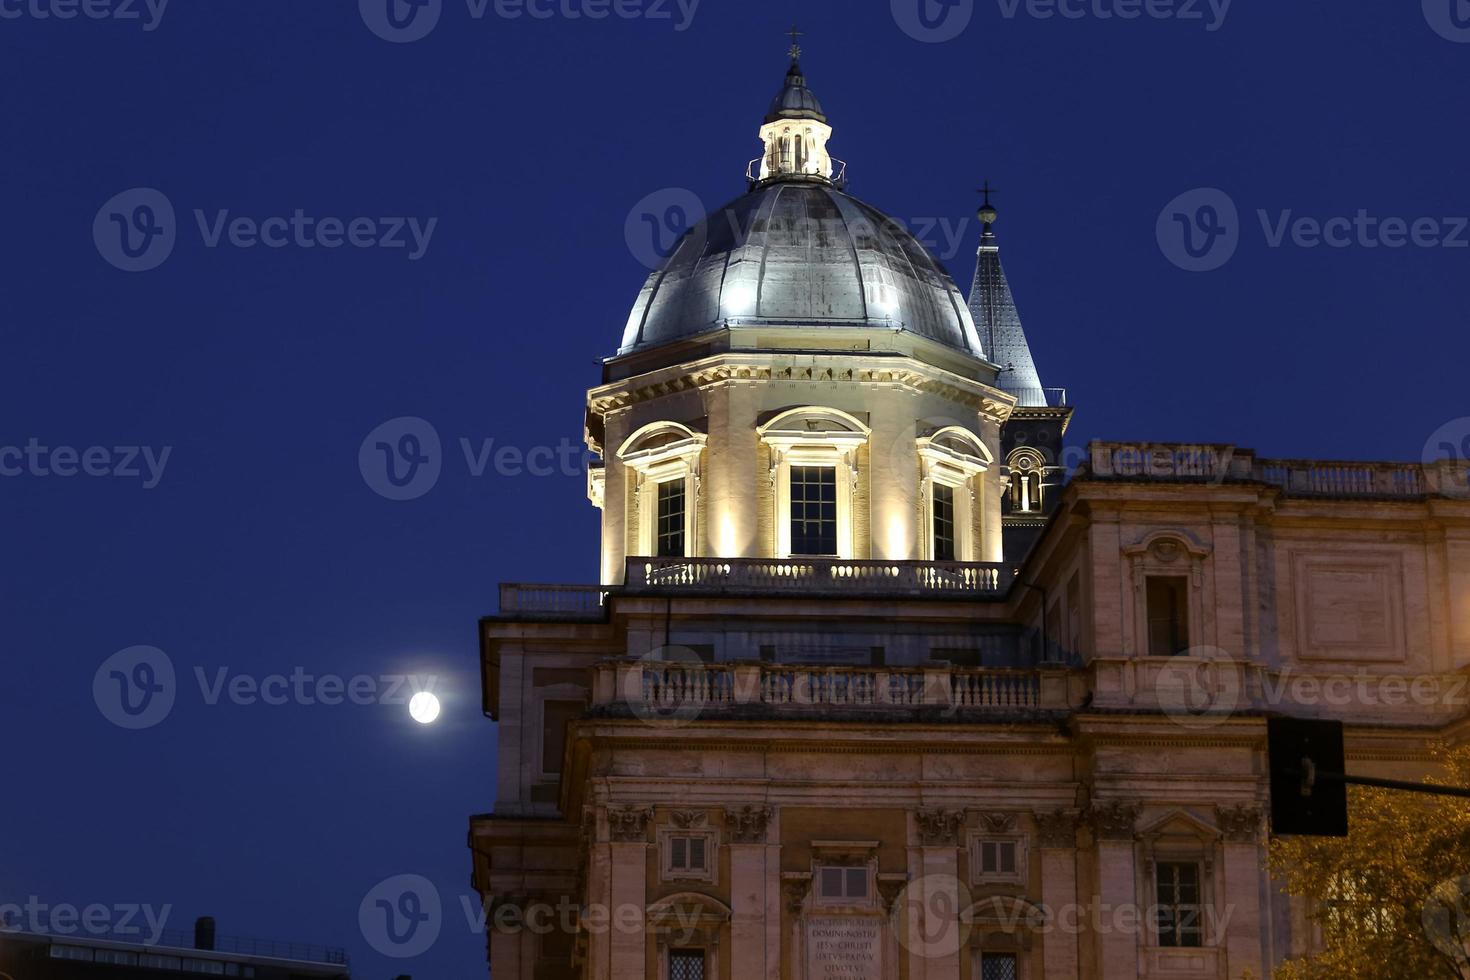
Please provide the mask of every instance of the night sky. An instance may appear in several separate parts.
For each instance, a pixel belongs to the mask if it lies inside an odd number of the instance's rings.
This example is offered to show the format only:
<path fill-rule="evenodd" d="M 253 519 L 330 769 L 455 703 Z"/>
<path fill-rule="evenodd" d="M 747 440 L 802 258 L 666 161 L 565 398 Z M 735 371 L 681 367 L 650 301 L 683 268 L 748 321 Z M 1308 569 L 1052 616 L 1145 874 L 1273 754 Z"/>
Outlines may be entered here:
<path fill-rule="evenodd" d="M 830 150 L 849 163 L 850 191 L 910 225 L 968 290 L 979 233 L 975 187 L 995 184 L 1002 254 L 1045 385 L 1066 386 L 1078 410 L 1068 443 L 1097 438 L 1235 442 L 1275 456 L 1418 460 L 1430 439 L 1469 445 L 1470 270 L 1464 101 L 1470 78 L 1470 8 L 1461 0 L 1385 4 L 1070 0 L 1067 17 L 1040 0 L 919 1 L 765 3 L 563 0 L 530 8 L 448 0 L 426 37 L 395 44 L 380 0 L 177 0 L 163 8 L 118 0 L 49 0 L 1 0 L 0 449 L 4 621 L 0 724 L 8 777 L 0 817 L 0 902 L 171 906 L 171 929 L 213 913 L 222 933 L 347 946 L 356 977 L 484 977 L 484 940 L 466 925 L 468 815 L 493 809 L 496 727 L 479 710 L 476 618 L 495 611 L 497 582 L 593 582 L 597 567 L 597 513 L 586 500 L 580 453 L 585 392 L 617 345 L 653 246 L 651 223 L 691 196 L 711 209 L 740 194 L 761 119 L 785 72 L 788 25 L 800 21 L 806 74 L 836 127 Z M 379 881 L 405 873 L 431 879 L 445 904 L 439 940 L 412 960 L 382 957 L 359 929 L 358 906 Z M 426 420 L 441 446 L 416 441 L 429 475 L 403 488 L 368 479 L 379 427 L 403 416 Z M 118 713 L 112 673 L 139 682 L 137 646 L 161 650 L 176 673 L 172 708 L 156 719 Z M 392 677 L 432 678 L 445 715 L 429 727 L 412 722 Z M 360 677 L 359 698 L 250 698 L 249 688 L 295 672 L 310 696 Z M 1318 244 L 1299 218 L 1335 224 L 1337 245 Z M 426 434 L 398 423 L 382 440 Z"/>

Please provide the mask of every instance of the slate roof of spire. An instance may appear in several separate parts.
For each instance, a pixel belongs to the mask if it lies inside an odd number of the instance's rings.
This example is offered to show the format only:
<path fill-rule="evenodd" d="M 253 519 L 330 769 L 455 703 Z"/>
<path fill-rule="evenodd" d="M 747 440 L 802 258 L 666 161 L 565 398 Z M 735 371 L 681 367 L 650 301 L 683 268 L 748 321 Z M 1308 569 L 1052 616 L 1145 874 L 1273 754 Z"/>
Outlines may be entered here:
<path fill-rule="evenodd" d="M 1046 407 L 1047 401 L 999 255 L 999 247 L 991 225 L 986 223 L 977 258 L 975 278 L 969 295 L 968 306 L 988 360 L 1004 368 L 997 380 L 997 387 L 1016 396 L 1021 407 Z"/>

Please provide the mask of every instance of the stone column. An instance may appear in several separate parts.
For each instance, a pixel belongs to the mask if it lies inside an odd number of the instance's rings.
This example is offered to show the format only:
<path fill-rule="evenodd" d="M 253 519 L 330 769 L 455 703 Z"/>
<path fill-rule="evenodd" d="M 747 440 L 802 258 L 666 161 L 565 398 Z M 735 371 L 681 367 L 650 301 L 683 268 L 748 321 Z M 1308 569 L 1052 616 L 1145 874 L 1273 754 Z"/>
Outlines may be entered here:
<path fill-rule="evenodd" d="M 1101 925 L 1095 936 L 1100 980 L 1138 980 L 1140 930 L 1144 925 L 1139 921 L 1134 826 L 1140 807 L 1133 803 L 1114 801 L 1105 803 L 1095 803 L 1091 814 L 1097 853 L 1097 872 L 1096 921 Z M 1136 921 L 1140 929 L 1125 928 Z"/>
<path fill-rule="evenodd" d="M 702 554 L 724 557 L 759 557 L 765 553 L 762 530 L 770 526 L 771 517 L 760 513 L 757 503 L 758 481 L 768 479 L 768 473 L 757 473 L 758 441 L 755 433 L 756 391 L 749 383 L 731 381 L 716 390 L 707 402 L 709 431 L 703 473 L 705 541 L 701 542 Z"/>
<path fill-rule="evenodd" d="M 1082 920 L 1078 906 L 1076 871 L 1078 813 L 1073 810 L 1058 810 L 1048 813 L 1037 813 L 1035 817 L 1038 825 L 1042 882 L 1041 902 L 1047 911 L 1049 928 L 1043 938 L 1042 949 L 1045 973 L 1048 980 L 1077 980 L 1079 973 L 1078 945 Z"/>
<path fill-rule="evenodd" d="M 629 909 L 643 910 L 647 903 L 647 833 L 652 814 L 647 808 L 621 808 L 608 810 L 610 838 L 610 901 L 607 920 L 610 938 L 608 980 L 646 977 L 646 930 L 641 914 L 635 917 Z M 636 920 L 637 928 L 629 927 Z"/>
<path fill-rule="evenodd" d="M 1262 922 L 1260 902 L 1262 856 L 1259 842 L 1263 813 L 1258 807 L 1247 805 L 1217 808 L 1217 821 L 1223 835 L 1224 907 L 1215 909 L 1213 922 L 1206 922 L 1206 927 L 1223 927 L 1224 935 L 1218 942 L 1224 947 L 1228 962 L 1227 976 L 1243 976 L 1248 969 L 1256 977 L 1264 977 Z"/>
<path fill-rule="evenodd" d="M 908 959 L 910 980 L 959 980 L 964 947 L 960 916 L 966 910 L 962 905 L 967 893 L 959 881 L 958 850 L 965 822 L 964 811 L 934 809 L 916 811 L 915 818 L 920 846 L 911 852 L 910 865 L 917 863 L 917 873 L 909 884 L 908 915 L 920 917 L 910 928 Z"/>
<path fill-rule="evenodd" d="M 726 811 L 726 827 L 730 840 L 731 973 L 733 977 L 754 980 L 779 980 L 780 923 L 779 910 L 779 849 L 766 845 L 767 827 L 773 813 L 769 807 L 747 806 Z M 775 896 L 770 895 L 774 881 Z"/>

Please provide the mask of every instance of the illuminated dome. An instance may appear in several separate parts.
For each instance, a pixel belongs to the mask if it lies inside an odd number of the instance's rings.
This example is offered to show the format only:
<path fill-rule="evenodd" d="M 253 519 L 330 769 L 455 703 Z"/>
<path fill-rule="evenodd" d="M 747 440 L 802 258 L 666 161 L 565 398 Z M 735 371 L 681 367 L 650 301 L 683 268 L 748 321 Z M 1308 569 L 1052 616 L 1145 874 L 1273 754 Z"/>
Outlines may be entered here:
<path fill-rule="evenodd" d="M 965 300 L 944 268 L 898 221 L 836 188 L 830 181 L 793 175 L 767 180 L 687 232 L 661 267 L 648 278 L 630 315 L 619 354 L 627 354 L 733 325 L 810 331 L 814 328 L 870 328 L 911 333 L 978 357 L 985 356 Z"/>

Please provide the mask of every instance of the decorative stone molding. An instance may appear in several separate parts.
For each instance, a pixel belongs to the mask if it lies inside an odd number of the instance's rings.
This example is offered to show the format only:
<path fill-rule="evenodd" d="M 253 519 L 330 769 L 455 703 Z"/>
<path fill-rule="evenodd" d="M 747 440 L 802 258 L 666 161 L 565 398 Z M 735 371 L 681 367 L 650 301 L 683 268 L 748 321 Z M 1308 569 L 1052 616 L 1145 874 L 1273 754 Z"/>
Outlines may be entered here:
<path fill-rule="evenodd" d="M 609 808 L 607 812 L 610 840 L 617 842 L 646 842 L 648 826 L 652 818 L 652 809 L 645 807 L 629 807 L 625 808 Z"/>
<path fill-rule="evenodd" d="M 1064 848 L 1068 849 L 1076 847 L 1076 835 L 1079 823 L 1079 815 L 1076 810 L 1059 810 L 1048 813 L 1040 812 L 1033 814 L 1038 826 L 1040 846 L 1044 848 Z"/>
<path fill-rule="evenodd" d="M 781 889 L 783 906 L 793 915 L 799 915 L 803 910 L 810 892 L 812 883 L 812 875 L 808 872 L 781 872 Z"/>
<path fill-rule="evenodd" d="M 1004 834 L 1015 833 L 1017 826 L 1017 818 L 1015 814 L 999 812 L 981 813 L 981 824 L 984 831 L 993 834 Z"/>
<path fill-rule="evenodd" d="M 964 812 L 939 809 L 915 811 L 915 819 L 919 829 L 921 844 L 927 846 L 959 845 L 959 833 L 965 822 Z"/>
<path fill-rule="evenodd" d="M 671 814 L 670 821 L 673 826 L 679 829 L 686 830 L 706 827 L 708 822 L 708 815 L 705 811 L 688 810 L 686 811 L 676 811 Z"/>
<path fill-rule="evenodd" d="M 601 416 L 671 394 L 751 381 L 794 381 L 831 382 L 894 386 L 914 391 L 935 393 L 976 410 L 984 421 L 1000 424 L 1008 419 L 1016 406 L 998 390 L 963 380 L 908 355 L 902 366 L 865 365 L 854 369 L 849 358 L 814 356 L 811 364 L 796 365 L 772 363 L 767 356 L 724 353 L 694 364 L 683 364 L 600 387 L 589 392 L 588 409 Z"/>
<path fill-rule="evenodd" d="M 908 875 L 904 873 L 878 873 L 876 877 L 876 885 L 881 905 L 885 912 L 891 915 L 898 900 L 902 895 L 908 884 Z"/>
<path fill-rule="evenodd" d="M 1216 806 L 1217 822 L 1224 840 L 1230 843 L 1257 843 L 1263 818 L 1262 809 L 1256 806 L 1244 804 L 1231 806 Z"/>
<path fill-rule="evenodd" d="M 1138 804 L 1120 801 L 1110 801 L 1105 803 L 1094 803 L 1091 813 L 1091 820 L 1094 831 L 1100 840 L 1130 841 L 1134 838 L 1136 821 L 1141 809 Z"/>
<path fill-rule="evenodd" d="M 726 809 L 726 826 L 733 843 L 765 843 L 768 824 L 773 814 L 771 806 L 759 807 L 746 805 L 743 809 Z"/>

